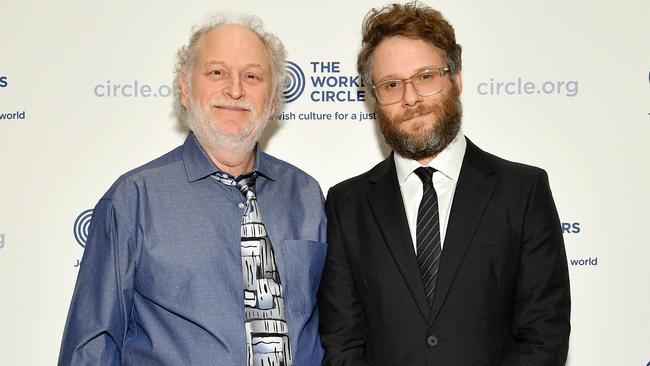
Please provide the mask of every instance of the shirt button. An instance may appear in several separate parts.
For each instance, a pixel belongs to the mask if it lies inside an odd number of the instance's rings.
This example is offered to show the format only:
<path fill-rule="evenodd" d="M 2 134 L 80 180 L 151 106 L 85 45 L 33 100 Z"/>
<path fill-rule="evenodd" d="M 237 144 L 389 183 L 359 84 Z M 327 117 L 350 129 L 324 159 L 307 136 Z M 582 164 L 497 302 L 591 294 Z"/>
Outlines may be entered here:
<path fill-rule="evenodd" d="M 427 342 L 429 346 L 434 347 L 438 344 L 438 339 L 435 335 L 431 335 L 427 338 Z"/>
<path fill-rule="evenodd" d="M 244 209 L 245 208 L 245 204 L 240 202 L 238 205 L 238 206 L 240 209 Z"/>

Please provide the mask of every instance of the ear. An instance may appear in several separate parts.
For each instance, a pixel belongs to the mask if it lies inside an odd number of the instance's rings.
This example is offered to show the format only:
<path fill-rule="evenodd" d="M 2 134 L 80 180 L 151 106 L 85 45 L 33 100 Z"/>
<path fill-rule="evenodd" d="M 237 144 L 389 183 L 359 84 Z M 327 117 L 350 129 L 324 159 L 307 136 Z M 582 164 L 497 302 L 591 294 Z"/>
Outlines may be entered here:
<path fill-rule="evenodd" d="M 277 107 L 277 101 L 273 101 L 271 105 L 271 111 L 270 117 L 273 118 L 271 117 L 275 116 Z"/>
<path fill-rule="evenodd" d="M 282 94 L 282 89 L 280 88 L 276 88 L 278 89 L 274 92 L 273 90 L 270 91 L 270 95 L 272 99 L 272 102 L 270 106 L 270 114 L 269 118 L 272 118 L 276 114 L 278 102 L 279 101 L 278 94 Z"/>
<path fill-rule="evenodd" d="M 462 94 L 463 85 L 462 84 L 462 72 L 459 70 L 455 75 L 455 79 L 458 90 L 459 95 Z"/>
<path fill-rule="evenodd" d="M 186 79 L 186 75 L 184 71 L 182 71 L 179 78 L 179 83 L 181 94 L 181 103 L 185 108 L 189 108 L 188 105 L 188 99 L 189 101 Z"/>

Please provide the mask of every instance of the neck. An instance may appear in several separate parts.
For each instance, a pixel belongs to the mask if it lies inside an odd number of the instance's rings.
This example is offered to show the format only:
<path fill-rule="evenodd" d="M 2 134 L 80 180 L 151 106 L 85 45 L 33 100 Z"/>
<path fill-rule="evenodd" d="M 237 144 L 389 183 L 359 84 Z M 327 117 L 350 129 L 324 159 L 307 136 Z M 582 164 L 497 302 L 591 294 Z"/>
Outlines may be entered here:
<path fill-rule="evenodd" d="M 246 152 L 234 151 L 233 149 L 225 148 L 204 148 L 212 162 L 222 171 L 235 177 L 252 171 L 255 158 L 254 150 Z"/>
<path fill-rule="evenodd" d="M 437 153 L 431 156 L 422 158 L 417 160 L 420 164 L 424 166 L 428 165 L 428 163 L 432 161 L 437 155 Z"/>

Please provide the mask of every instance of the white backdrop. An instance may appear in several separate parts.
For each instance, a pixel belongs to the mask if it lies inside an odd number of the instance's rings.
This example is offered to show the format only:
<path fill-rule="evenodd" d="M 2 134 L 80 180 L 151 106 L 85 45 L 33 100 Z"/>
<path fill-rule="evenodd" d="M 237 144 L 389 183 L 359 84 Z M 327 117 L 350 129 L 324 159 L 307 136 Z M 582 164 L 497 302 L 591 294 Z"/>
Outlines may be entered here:
<path fill-rule="evenodd" d="M 0 292 L 0 365 L 55 365 L 67 310 L 76 277 L 88 217 L 80 217 L 75 238 L 75 220 L 93 205 L 120 174 L 152 159 L 180 144 L 184 138 L 173 117 L 169 92 L 176 49 L 186 42 L 191 27 L 211 12 L 225 10 L 256 13 L 285 42 L 291 60 L 304 75 L 294 67 L 290 87 L 304 92 L 284 108 L 286 120 L 272 123 L 262 143 L 267 151 L 300 167 L 318 179 L 324 191 L 337 182 L 367 170 L 387 154 L 373 120 L 353 120 L 351 115 L 369 117 L 354 85 L 356 53 L 360 42 L 360 22 L 369 8 L 385 4 L 377 1 L 348 1 L 296 2 L 238 1 L 236 7 L 211 1 L 177 2 L 144 1 L 130 2 L 2 0 L 0 15 Z M 573 304 L 569 365 L 650 365 L 650 273 L 648 266 L 650 243 L 644 233 L 649 217 L 650 96 L 650 2 L 638 0 L 600 1 L 574 0 L 525 1 L 501 0 L 487 2 L 442 0 L 426 2 L 442 11 L 456 29 L 458 42 L 463 46 L 464 108 L 464 133 L 482 148 L 502 157 L 546 168 L 565 232 L 571 279 Z M 342 101 L 322 101 L 329 93 Z M 338 84 L 317 86 L 323 80 Z"/>

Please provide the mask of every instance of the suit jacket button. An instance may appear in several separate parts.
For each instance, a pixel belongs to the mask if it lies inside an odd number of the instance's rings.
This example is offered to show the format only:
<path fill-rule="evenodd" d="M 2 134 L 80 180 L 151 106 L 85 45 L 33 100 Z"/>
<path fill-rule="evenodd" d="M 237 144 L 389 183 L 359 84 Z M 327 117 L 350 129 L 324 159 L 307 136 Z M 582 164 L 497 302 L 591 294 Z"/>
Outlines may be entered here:
<path fill-rule="evenodd" d="M 431 335 L 427 338 L 427 342 L 429 346 L 434 347 L 438 344 L 438 339 L 435 335 Z"/>

